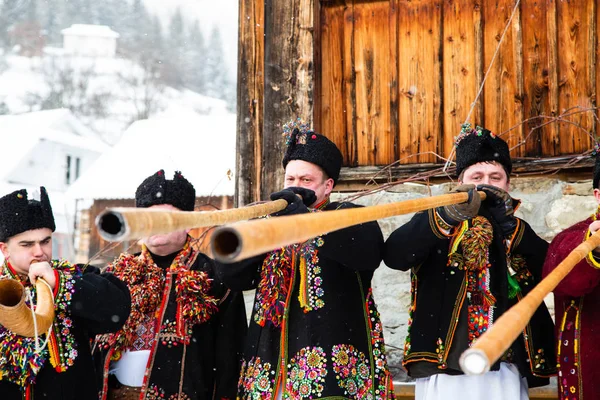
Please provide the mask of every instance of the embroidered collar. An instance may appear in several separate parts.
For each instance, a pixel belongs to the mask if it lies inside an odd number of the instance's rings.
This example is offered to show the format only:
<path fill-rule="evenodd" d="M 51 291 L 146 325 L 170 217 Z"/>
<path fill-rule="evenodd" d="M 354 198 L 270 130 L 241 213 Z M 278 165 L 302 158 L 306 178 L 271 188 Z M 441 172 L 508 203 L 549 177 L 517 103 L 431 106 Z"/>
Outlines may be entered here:
<path fill-rule="evenodd" d="M 326 198 L 316 205 L 314 205 L 316 206 L 311 208 L 314 210 L 322 210 L 326 208 L 330 203 L 330 198 L 328 195 Z"/>

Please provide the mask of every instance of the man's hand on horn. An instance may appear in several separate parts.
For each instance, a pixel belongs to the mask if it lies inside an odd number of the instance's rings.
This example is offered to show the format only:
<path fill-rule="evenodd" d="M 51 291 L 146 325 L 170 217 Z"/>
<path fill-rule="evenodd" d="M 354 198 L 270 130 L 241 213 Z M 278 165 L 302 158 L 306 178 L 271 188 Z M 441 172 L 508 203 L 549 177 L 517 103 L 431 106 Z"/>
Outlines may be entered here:
<path fill-rule="evenodd" d="M 35 285 L 37 278 L 43 278 L 50 286 L 54 290 L 56 283 L 56 278 L 55 273 L 50 264 L 46 261 L 42 261 L 40 262 L 33 262 L 30 266 L 28 274 L 31 283 Z"/>

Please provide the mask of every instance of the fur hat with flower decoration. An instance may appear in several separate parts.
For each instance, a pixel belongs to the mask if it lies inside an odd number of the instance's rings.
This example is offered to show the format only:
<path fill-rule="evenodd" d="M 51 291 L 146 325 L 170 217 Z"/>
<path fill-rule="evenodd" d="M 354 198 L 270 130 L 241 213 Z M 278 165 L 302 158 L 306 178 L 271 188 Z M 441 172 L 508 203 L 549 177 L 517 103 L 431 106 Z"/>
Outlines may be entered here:
<path fill-rule="evenodd" d="M 315 132 L 311 129 L 299 119 L 283 125 L 283 134 L 286 140 L 286 151 L 282 162 L 284 170 L 290 161 L 295 160 L 302 160 L 316 165 L 323 169 L 329 178 L 333 179 L 335 185 L 338 181 L 343 159 L 341 152 L 335 144 L 325 136 Z"/>
<path fill-rule="evenodd" d="M 472 165 L 482 162 L 497 162 L 503 166 L 508 177 L 512 170 L 512 163 L 508 144 L 502 139 L 489 130 L 478 126 L 473 129 L 469 123 L 465 123 L 462 127 L 459 135 L 455 137 L 456 153 L 456 175 L 459 176 L 467 168 Z"/>

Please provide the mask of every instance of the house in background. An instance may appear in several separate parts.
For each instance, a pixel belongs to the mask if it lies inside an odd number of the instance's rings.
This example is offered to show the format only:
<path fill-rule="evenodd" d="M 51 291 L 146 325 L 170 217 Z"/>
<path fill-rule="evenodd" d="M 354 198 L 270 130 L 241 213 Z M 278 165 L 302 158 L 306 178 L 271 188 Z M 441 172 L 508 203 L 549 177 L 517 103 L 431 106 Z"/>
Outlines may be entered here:
<path fill-rule="evenodd" d="M 53 252 L 55 257 L 70 257 L 73 225 L 72 211 L 64 200 L 64 194 L 69 186 L 75 182 L 81 175 L 109 146 L 103 142 L 97 134 L 87 128 L 67 109 L 57 109 L 14 115 L 0 116 L 0 132 L 1 138 L 0 157 L 2 164 L 0 171 L 0 196 L 22 188 L 27 188 L 29 196 L 35 196 L 41 185 L 47 188 L 52 205 L 57 228 L 53 239 Z"/>
<path fill-rule="evenodd" d="M 117 41 L 120 35 L 107 26 L 101 25 L 74 24 L 70 27 L 62 30 L 63 40 L 63 47 L 66 53 L 71 55 L 97 57 L 104 57 L 111 58 L 116 55 Z"/>
<path fill-rule="evenodd" d="M 103 265 L 122 252 L 136 250 L 137 241 L 120 243 L 115 246 L 105 241 L 100 237 L 94 224 L 97 215 L 107 207 L 134 207 L 135 190 L 143 180 L 163 168 L 168 179 L 172 179 L 174 172 L 179 170 L 196 188 L 196 210 L 224 209 L 233 207 L 235 154 L 235 115 L 202 116 L 190 111 L 179 111 L 171 113 L 165 113 L 155 118 L 138 121 L 131 125 L 114 147 L 102 155 L 80 180 L 69 189 L 66 195 L 70 202 L 76 206 L 78 226 L 75 240 L 76 256 L 74 261 Z M 191 236 L 204 239 L 199 241 L 199 247 L 206 253 L 208 243 L 205 230 L 194 230 Z"/>

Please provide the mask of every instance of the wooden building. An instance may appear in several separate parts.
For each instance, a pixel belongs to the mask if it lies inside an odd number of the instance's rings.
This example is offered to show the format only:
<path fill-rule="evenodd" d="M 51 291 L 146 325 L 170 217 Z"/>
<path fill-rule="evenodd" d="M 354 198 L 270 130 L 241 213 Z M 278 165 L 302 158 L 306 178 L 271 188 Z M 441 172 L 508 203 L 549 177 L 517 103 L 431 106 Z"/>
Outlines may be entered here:
<path fill-rule="evenodd" d="M 265 198 L 274 190 L 282 186 L 281 160 L 283 153 L 282 124 L 298 116 L 335 142 L 345 155 L 340 188 L 349 187 L 352 182 L 362 182 L 388 165 L 386 179 L 395 179 L 439 167 L 452 152 L 453 142 L 474 103 L 470 122 L 504 135 L 517 159 L 515 173 L 542 171 L 574 161 L 568 155 L 582 154 L 590 149 L 597 130 L 596 94 L 600 81 L 598 72 L 600 8 L 595 0 L 546 1 L 514 0 L 240 0 L 239 19 L 239 44 L 236 202 L 240 205 Z M 592 165 L 586 160 L 576 165 Z"/>

